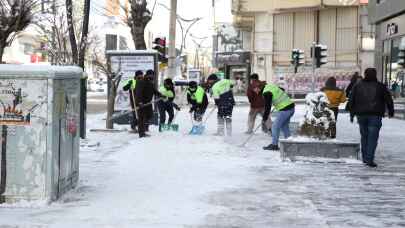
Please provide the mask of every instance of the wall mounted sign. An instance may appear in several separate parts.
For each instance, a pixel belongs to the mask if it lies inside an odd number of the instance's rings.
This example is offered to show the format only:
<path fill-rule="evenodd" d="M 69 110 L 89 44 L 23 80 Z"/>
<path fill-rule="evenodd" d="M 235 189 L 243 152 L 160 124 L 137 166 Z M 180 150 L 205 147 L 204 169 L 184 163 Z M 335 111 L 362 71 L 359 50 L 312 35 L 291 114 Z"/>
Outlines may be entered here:
<path fill-rule="evenodd" d="M 386 31 L 388 36 L 391 36 L 397 34 L 399 30 L 398 24 L 394 23 L 391 23 L 387 24 L 387 26 Z"/>

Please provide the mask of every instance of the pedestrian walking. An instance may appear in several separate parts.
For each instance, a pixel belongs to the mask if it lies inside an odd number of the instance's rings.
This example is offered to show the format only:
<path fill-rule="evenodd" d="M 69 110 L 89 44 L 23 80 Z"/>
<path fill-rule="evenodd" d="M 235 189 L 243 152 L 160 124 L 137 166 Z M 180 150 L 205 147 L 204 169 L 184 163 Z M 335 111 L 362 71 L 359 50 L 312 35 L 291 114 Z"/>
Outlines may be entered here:
<path fill-rule="evenodd" d="M 394 98 L 395 99 L 399 98 L 400 94 L 400 87 L 397 81 L 394 81 L 394 82 L 391 87 L 392 95 Z"/>
<path fill-rule="evenodd" d="M 272 143 L 265 147 L 262 148 L 265 150 L 280 150 L 278 145 L 279 141 L 280 131 L 283 131 L 284 137 L 287 138 L 291 136 L 289 126 L 291 117 L 294 115 L 295 109 L 295 105 L 288 95 L 283 89 L 276 85 L 269 82 L 263 89 L 262 93 L 264 98 L 265 104 L 265 109 L 263 117 L 263 122 L 265 122 L 270 118 L 271 108 L 273 106 L 277 113 L 277 117 L 272 126 Z"/>
<path fill-rule="evenodd" d="M 137 82 L 137 81 L 142 80 L 143 76 L 143 71 L 138 70 L 138 71 L 135 72 L 135 75 L 133 79 L 129 79 L 125 81 L 124 82 L 123 90 L 129 92 L 130 104 L 131 109 L 132 111 L 132 115 L 133 117 L 131 123 L 131 128 L 134 133 L 136 133 L 138 132 L 136 128 L 137 124 L 137 113 L 135 103 L 135 93 Z"/>
<path fill-rule="evenodd" d="M 394 116 L 394 106 L 392 98 L 388 90 L 385 85 L 377 81 L 377 73 L 375 68 L 369 68 L 365 70 L 365 78 L 353 87 L 349 101 L 350 116 L 350 120 L 352 123 L 355 115 L 358 121 L 361 137 L 361 150 L 363 163 L 371 167 L 377 167 L 377 165 L 374 161 L 376 148 L 378 143 L 379 133 L 382 126 L 382 120 L 388 108 L 388 115 L 390 118 Z"/>
<path fill-rule="evenodd" d="M 320 89 L 322 90 L 321 91 L 325 93 L 329 101 L 329 106 L 327 107 L 333 111 L 335 116 L 335 120 L 337 121 L 337 119 L 339 111 L 339 105 L 342 103 L 346 102 L 347 98 L 346 100 L 345 92 L 336 86 L 336 78 L 333 77 L 329 77 L 326 82 L 324 87 Z"/>
<path fill-rule="evenodd" d="M 350 99 L 350 95 L 353 87 L 360 81 L 361 81 L 362 77 L 360 76 L 358 72 L 355 72 L 352 77 L 348 86 L 347 87 L 345 91 L 346 95 L 346 98 L 349 99 Z M 345 108 L 346 111 L 349 111 L 349 109 L 348 102 Z"/>
<path fill-rule="evenodd" d="M 195 119 L 193 120 L 200 124 L 208 106 L 208 98 L 205 91 L 203 87 L 199 86 L 198 86 L 197 82 L 193 81 L 191 81 L 188 88 L 187 89 L 187 100 L 191 107 L 189 113 L 194 113 L 193 118 Z"/>
<path fill-rule="evenodd" d="M 226 127 L 226 131 L 228 136 L 232 136 L 232 115 L 233 109 L 235 102 L 232 89 L 233 85 L 229 79 L 223 79 L 219 80 L 216 74 L 211 74 L 207 79 L 208 86 L 211 88 L 215 103 L 218 108 L 217 119 L 218 119 L 217 130 L 217 135 L 222 136 L 224 135 L 225 125 Z"/>
<path fill-rule="evenodd" d="M 145 75 L 143 80 L 137 81 L 137 88 L 135 91 L 135 103 L 139 110 L 138 113 L 138 130 L 140 138 L 147 137 L 151 136 L 145 133 L 149 130 L 149 126 L 148 121 L 152 118 L 153 114 L 153 107 L 151 103 L 154 96 L 158 96 L 160 94 L 156 90 L 153 83 L 154 77 L 154 70 L 148 70 Z"/>
<path fill-rule="evenodd" d="M 264 98 L 261 93 L 261 92 L 263 88 L 266 84 L 265 82 L 259 80 L 259 75 L 255 73 L 250 76 L 250 82 L 247 91 L 247 96 L 250 104 L 250 108 L 248 116 L 248 128 L 246 132 L 246 134 L 251 134 L 253 133 L 253 129 L 255 125 L 256 116 L 261 115 L 263 119 L 263 117 L 265 108 L 264 107 Z M 262 131 L 266 133 L 268 132 L 271 126 L 271 118 L 268 118 L 268 120 L 264 122 L 262 122 Z"/>
<path fill-rule="evenodd" d="M 158 103 L 159 115 L 159 131 L 161 131 L 163 125 L 165 124 L 166 120 L 166 112 L 168 115 L 168 122 L 169 126 L 172 122 L 174 117 L 174 110 L 175 108 L 178 112 L 180 109 L 178 105 L 174 103 L 175 95 L 174 84 L 172 80 L 173 79 L 167 78 L 166 80 L 165 78 L 163 85 L 159 88 L 159 92 L 161 95 L 162 101 L 161 99 Z"/>

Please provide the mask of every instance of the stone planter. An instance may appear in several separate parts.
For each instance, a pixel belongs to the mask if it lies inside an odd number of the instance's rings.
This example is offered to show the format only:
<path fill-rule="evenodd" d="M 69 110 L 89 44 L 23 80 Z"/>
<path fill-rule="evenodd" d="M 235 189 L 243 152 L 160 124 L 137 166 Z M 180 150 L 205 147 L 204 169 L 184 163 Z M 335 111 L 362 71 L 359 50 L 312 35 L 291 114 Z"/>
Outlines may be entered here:
<path fill-rule="evenodd" d="M 280 145 L 281 157 L 284 161 L 288 158 L 293 161 L 299 160 L 298 157 L 307 157 L 320 158 L 339 159 L 344 158 L 359 159 L 360 157 L 360 143 L 343 142 L 332 140 L 328 140 L 324 141 L 318 140 L 308 141 L 289 139 L 284 140 L 280 140 Z"/>

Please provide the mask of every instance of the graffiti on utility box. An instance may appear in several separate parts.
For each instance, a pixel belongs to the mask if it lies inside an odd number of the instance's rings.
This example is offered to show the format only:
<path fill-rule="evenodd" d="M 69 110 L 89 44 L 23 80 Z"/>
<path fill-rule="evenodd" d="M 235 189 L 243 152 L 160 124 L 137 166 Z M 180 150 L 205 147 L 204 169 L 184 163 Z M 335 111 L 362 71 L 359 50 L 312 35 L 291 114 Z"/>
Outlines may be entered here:
<path fill-rule="evenodd" d="M 12 80 L 0 82 L 0 125 L 14 126 L 17 125 L 31 125 L 31 116 L 34 111 L 42 104 L 41 100 L 39 103 L 27 102 L 24 103 L 23 100 L 29 96 L 25 91 L 27 88 L 27 82 L 19 82 Z"/>

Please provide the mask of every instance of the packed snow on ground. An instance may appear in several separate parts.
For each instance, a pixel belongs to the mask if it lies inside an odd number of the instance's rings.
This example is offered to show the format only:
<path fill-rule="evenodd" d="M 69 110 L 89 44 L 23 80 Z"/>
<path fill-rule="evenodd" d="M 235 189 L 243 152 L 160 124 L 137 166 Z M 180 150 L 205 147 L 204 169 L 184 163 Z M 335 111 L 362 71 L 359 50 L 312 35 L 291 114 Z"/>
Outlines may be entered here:
<path fill-rule="evenodd" d="M 191 127 L 190 117 L 186 109 L 180 112 L 176 121 L 180 126 L 180 132 L 158 133 L 156 127 L 151 130 L 152 137 L 140 140 L 137 135 L 125 132 L 117 133 L 88 133 L 88 139 L 82 141 L 80 159 L 80 181 L 77 187 L 59 200 L 49 205 L 40 202 L 5 205 L 0 206 L 0 227 L 156 227 L 160 228 L 183 227 L 191 228 L 220 227 L 252 227 L 256 228 L 281 227 L 285 228 L 298 227 L 398 227 L 405 226 L 405 162 L 403 131 L 405 123 L 398 120 L 385 120 L 377 160 L 380 168 L 372 169 L 355 162 L 342 163 L 314 162 L 282 162 L 279 152 L 263 151 L 262 147 L 270 143 L 270 137 L 259 131 L 244 148 L 240 146 L 248 136 L 243 133 L 246 129 L 248 107 L 237 107 L 234 111 L 234 134 L 230 137 L 222 137 L 214 136 L 216 119 L 215 115 L 210 117 L 205 134 L 201 136 L 191 136 L 187 134 Z M 347 115 L 340 115 L 338 123 L 338 140 L 359 141 L 357 125 L 349 123 Z M 89 128 L 100 128 L 104 126 L 103 115 L 89 115 Z M 303 107 L 299 106 L 293 121 L 299 121 L 305 113 Z"/>

